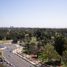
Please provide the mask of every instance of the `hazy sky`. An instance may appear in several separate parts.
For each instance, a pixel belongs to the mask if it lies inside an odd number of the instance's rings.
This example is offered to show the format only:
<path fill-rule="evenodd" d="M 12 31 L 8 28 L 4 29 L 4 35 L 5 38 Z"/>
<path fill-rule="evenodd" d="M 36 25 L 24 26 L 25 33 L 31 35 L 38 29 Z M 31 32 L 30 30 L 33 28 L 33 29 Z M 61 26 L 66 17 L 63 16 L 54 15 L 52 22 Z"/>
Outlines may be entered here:
<path fill-rule="evenodd" d="M 61 28 L 67 28 L 67 0 L 0 0 L 0 27 L 8 27 L 12 26 L 17 27 L 49 27 L 53 28 L 54 27 L 59 28 L 63 27 Z"/>

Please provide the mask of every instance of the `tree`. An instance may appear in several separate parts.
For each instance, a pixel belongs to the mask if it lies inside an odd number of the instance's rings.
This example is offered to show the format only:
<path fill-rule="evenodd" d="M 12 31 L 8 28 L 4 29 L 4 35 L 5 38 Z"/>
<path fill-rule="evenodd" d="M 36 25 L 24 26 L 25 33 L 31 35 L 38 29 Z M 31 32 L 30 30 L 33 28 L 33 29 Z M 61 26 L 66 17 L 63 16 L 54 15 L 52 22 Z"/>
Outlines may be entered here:
<path fill-rule="evenodd" d="M 59 34 L 55 36 L 55 41 L 54 39 L 55 43 L 54 46 L 56 51 L 60 54 L 58 55 L 61 55 L 61 57 L 64 50 L 64 45 L 65 41 L 64 37 L 60 34 Z"/>
<path fill-rule="evenodd" d="M 39 58 L 43 63 L 46 59 L 47 61 L 54 60 L 60 60 L 60 58 L 59 54 L 55 51 L 54 46 L 50 45 L 52 44 L 48 44 L 44 47 L 44 51 L 43 51 L 39 54 Z"/>
<path fill-rule="evenodd" d="M 37 54 L 37 41 L 36 37 L 31 37 L 30 44 L 29 42 L 30 46 L 29 46 L 31 54 Z"/>
<path fill-rule="evenodd" d="M 36 37 L 31 37 L 31 40 L 28 41 L 28 39 L 25 43 L 25 48 L 23 49 L 27 52 L 25 53 L 32 54 L 36 54 L 37 52 L 37 42 Z"/>
<path fill-rule="evenodd" d="M 64 64 L 66 64 L 67 66 L 67 50 L 63 51 L 63 56 L 62 57 Z"/>
<path fill-rule="evenodd" d="M 66 51 L 67 49 L 67 38 L 65 38 L 65 42 L 64 47 Z"/>

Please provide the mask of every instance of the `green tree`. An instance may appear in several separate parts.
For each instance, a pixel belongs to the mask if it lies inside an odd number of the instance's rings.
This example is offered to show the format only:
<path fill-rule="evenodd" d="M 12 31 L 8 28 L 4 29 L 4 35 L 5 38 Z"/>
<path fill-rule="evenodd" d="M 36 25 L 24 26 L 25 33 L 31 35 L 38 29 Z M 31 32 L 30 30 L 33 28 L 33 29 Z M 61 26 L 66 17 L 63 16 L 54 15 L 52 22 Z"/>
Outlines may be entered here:
<path fill-rule="evenodd" d="M 63 51 L 63 56 L 62 57 L 64 64 L 66 64 L 67 66 L 67 50 Z"/>
<path fill-rule="evenodd" d="M 36 54 L 37 50 L 37 42 L 36 37 L 31 37 L 31 40 L 27 41 L 27 39 L 25 43 L 25 48 L 23 49 L 27 52 L 25 53 L 32 54 Z"/>
<path fill-rule="evenodd" d="M 57 34 L 55 37 L 55 42 L 54 46 L 56 50 L 59 54 L 59 55 L 63 55 L 62 54 L 64 50 L 65 39 L 64 38 L 61 34 Z"/>
<path fill-rule="evenodd" d="M 46 60 L 46 61 L 55 60 L 60 60 L 60 58 L 59 54 L 55 51 L 54 46 L 50 45 L 52 44 L 48 44 L 44 47 L 44 51 L 43 51 L 40 53 L 38 58 L 43 62 Z"/>

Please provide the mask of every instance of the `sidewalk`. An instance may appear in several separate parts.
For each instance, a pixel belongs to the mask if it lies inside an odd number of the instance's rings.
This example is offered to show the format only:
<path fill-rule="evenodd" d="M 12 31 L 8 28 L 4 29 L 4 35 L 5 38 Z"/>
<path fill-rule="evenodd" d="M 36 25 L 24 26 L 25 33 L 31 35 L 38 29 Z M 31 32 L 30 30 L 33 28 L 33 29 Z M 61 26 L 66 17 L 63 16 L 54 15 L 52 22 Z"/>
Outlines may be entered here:
<path fill-rule="evenodd" d="M 30 59 L 28 55 L 25 54 L 21 55 L 21 54 L 16 52 L 16 48 L 13 52 L 15 54 L 21 58 L 22 58 L 36 67 L 39 67 L 40 66 L 38 61 L 34 61 Z"/>

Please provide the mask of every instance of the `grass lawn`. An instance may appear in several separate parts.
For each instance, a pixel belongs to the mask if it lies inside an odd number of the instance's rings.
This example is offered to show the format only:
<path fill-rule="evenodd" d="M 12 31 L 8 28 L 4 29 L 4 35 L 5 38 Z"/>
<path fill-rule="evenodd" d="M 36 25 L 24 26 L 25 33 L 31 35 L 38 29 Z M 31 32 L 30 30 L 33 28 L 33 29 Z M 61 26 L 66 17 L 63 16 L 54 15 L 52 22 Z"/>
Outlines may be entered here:
<path fill-rule="evenodd" d="M 67 65 L 62 65 L 62 67 L 67 67 Z"/>
<path fill-rule="evenodd" d="M 12 41 L 10 40 L 0 40 L 0 44 L 9 43 Z"/>

